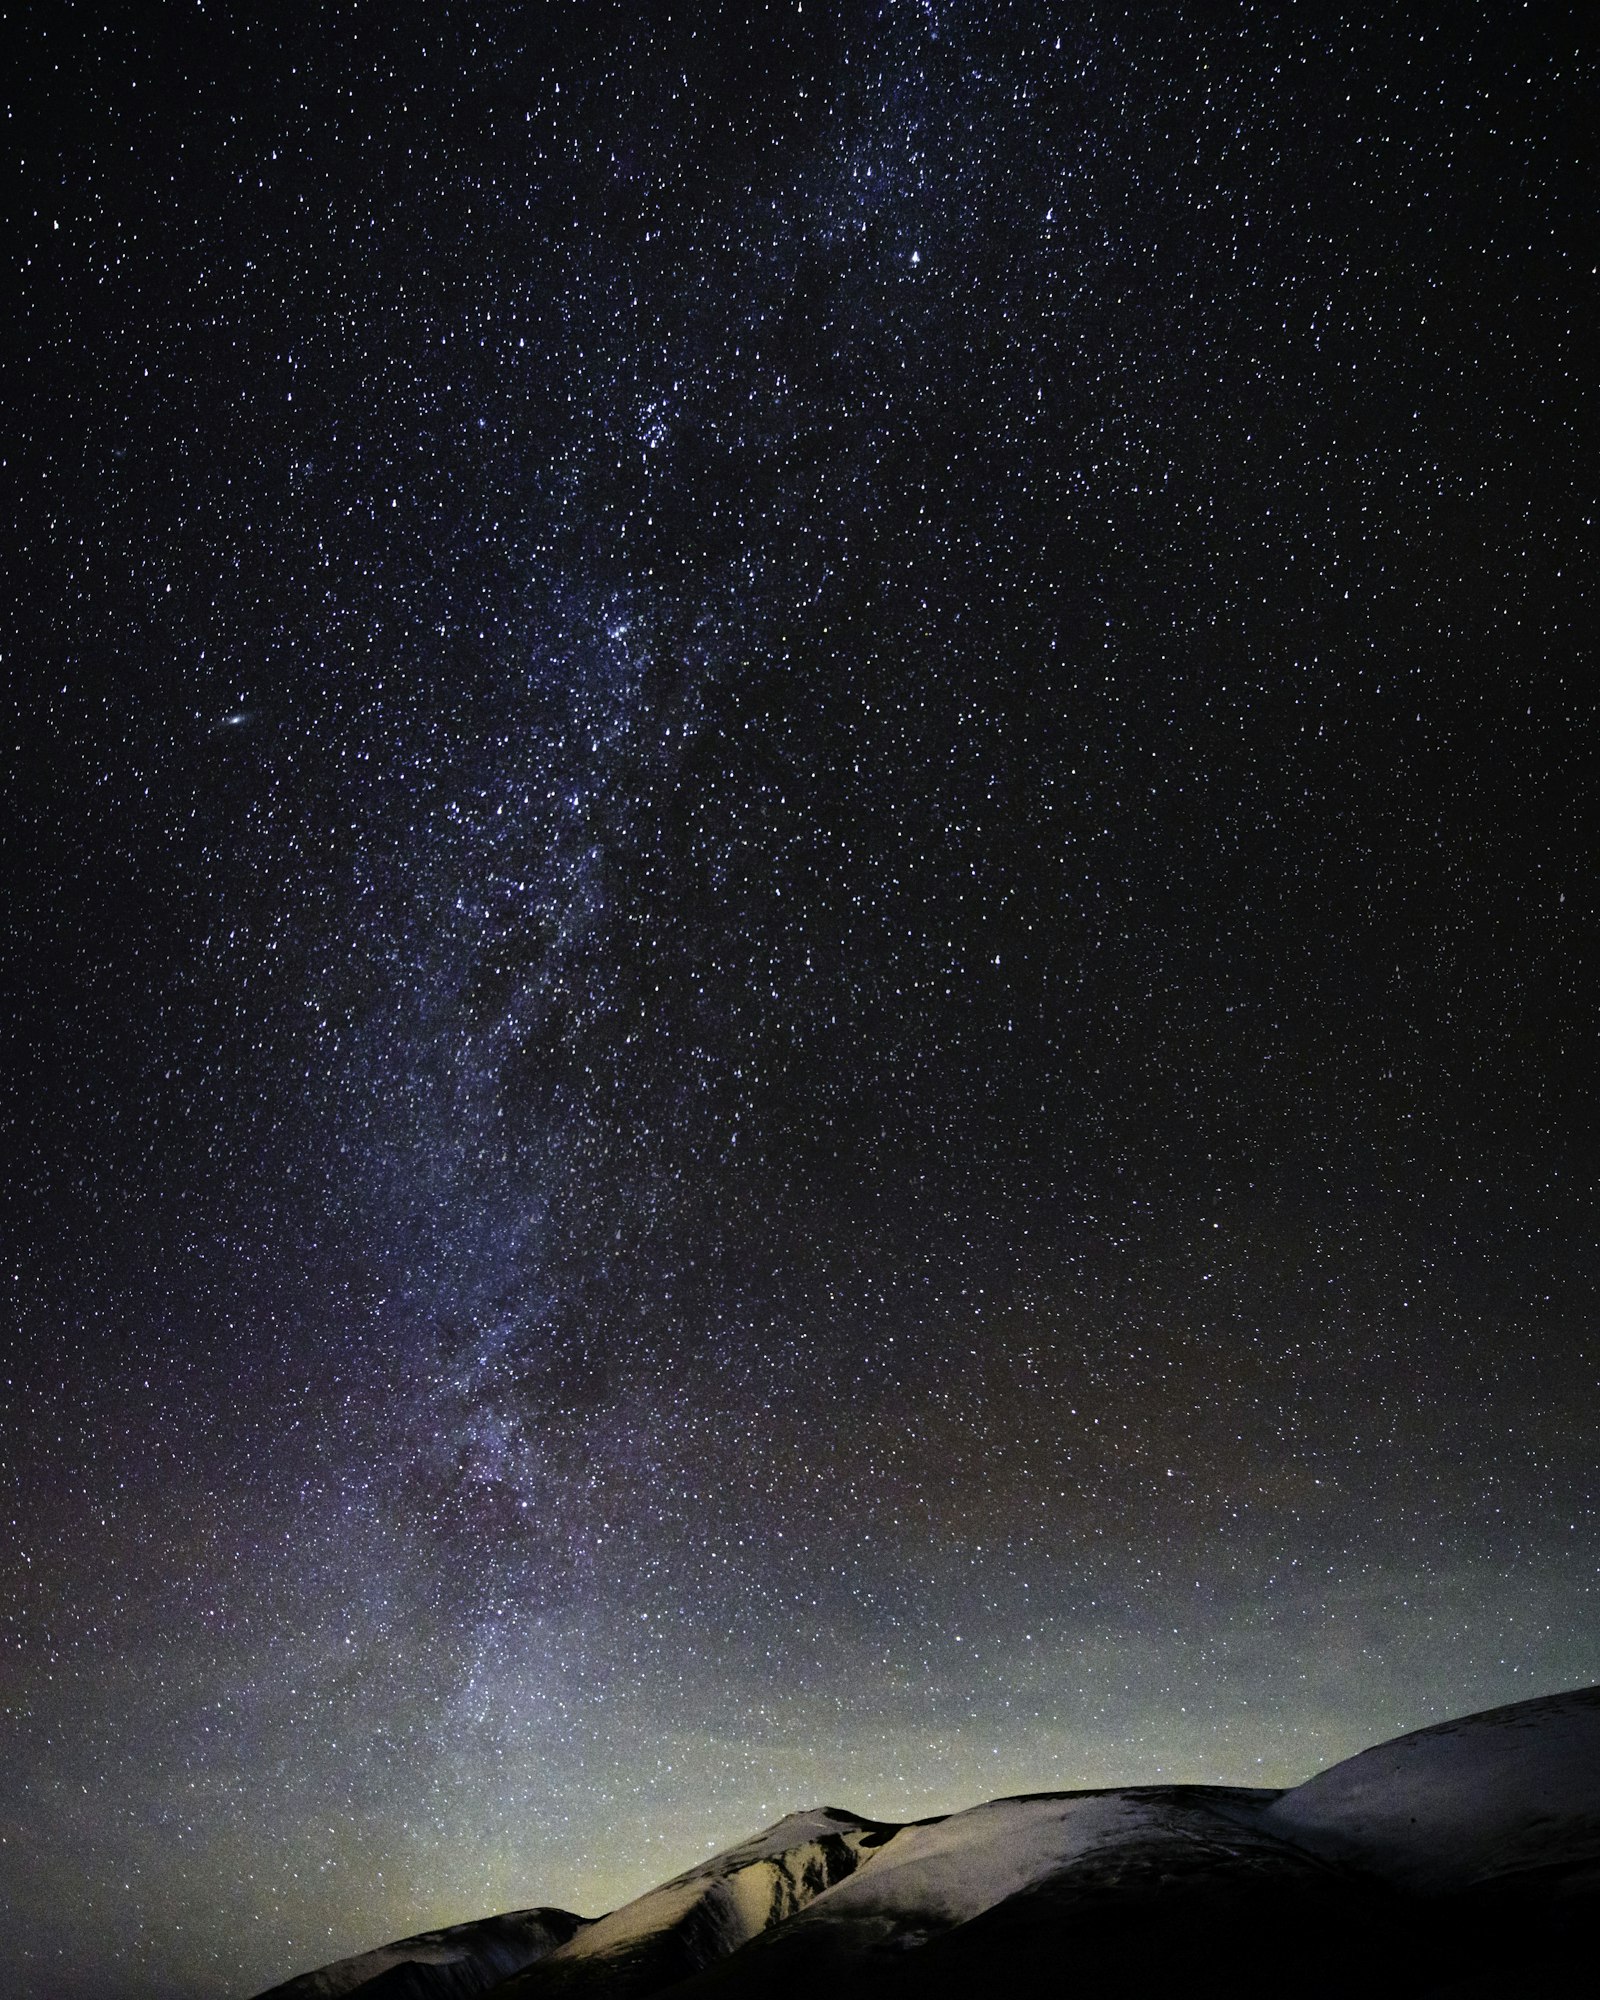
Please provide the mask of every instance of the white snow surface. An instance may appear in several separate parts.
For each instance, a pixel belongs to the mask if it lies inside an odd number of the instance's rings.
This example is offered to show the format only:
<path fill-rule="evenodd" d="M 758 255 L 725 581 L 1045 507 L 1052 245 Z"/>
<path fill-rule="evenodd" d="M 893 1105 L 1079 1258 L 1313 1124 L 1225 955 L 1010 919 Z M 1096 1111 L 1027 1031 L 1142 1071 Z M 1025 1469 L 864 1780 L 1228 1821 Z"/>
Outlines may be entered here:
<path fill-rule="evenodd" d="M 1407 1889 L 1443 1893 L 1556 1862 L 1569 1867 L 1600 1862 L 1600 1689 L 1591 1688 L 1469 1716 L 1385 1742 L 1332 1767 L 1285 1794 L 1262 1814 L 1261 1827 L 1331 1859 L 1352 1861 Z"/>

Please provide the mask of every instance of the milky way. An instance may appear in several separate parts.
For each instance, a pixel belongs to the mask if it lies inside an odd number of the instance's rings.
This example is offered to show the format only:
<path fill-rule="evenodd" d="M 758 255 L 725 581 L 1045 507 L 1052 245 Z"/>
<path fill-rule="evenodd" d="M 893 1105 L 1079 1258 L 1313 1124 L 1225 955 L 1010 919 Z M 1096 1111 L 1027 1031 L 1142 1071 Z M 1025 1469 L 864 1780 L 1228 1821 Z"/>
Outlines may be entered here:
<path fill-rule="evenodd" d="M 283 24 L 221 6 L 22 28 L 11 129 L 22 169 L 12 663 L 8 988 L 21 1063 L 11 1109 L 1 1865 L 24 1995 L 237 1995 L 392 1934 L 542 1900 L 593 1912 L 788 1809 L 826 1801 L 898 1819 L 1020 1789 L 1171 1778 L 1285 1782 L 1403 1727 L 1600 1676 L 1592 1230 L 1593 724 L 1583 672 L 1579 144 L 1586 73 L 1576 12 L 1423 21 L 1404 11 L 896 5 L 879 9 L 345 8 Z"/>

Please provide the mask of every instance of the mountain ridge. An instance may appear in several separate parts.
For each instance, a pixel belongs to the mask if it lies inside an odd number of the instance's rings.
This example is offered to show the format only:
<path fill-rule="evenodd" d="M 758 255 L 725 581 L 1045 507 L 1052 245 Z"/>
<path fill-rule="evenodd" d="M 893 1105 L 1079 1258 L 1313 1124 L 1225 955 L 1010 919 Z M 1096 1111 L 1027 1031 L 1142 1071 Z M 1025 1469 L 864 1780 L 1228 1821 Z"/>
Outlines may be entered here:
<path fill-rule="evenodd" d="M 914 1822 L 879 1821 L 833 1805 L 798 1811 L 593 1920 L 539 1908 L 422 1935 L 290 1980 L 259 2000 L 453 2000 L 642 2000 L 667 1991 L 684 2000 L 953 2000 L 1005 1981 L 1019 1996 L 1077 1988 L 1121 1993 L 1248 1996 L 1429 1995 L 1441 2000 L 1566 1993 L 1566 1960 L 1600 1915 L 1600 1686 L 1486 1710 L 1380 1742 L 1290 1788 L 1160 1785 L 1022 1793 Z"/>

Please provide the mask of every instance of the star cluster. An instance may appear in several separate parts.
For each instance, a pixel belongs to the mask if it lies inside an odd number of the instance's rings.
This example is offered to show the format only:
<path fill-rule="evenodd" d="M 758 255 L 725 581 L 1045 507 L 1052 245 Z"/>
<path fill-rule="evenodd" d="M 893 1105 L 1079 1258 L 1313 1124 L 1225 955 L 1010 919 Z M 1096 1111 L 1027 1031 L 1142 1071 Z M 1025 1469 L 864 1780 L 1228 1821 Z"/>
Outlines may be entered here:
<path fill-rule="evenodd" d="M 1582 41 L 1575 12 L 786 4 L 764 10 L 371 6 L 38 13 L 16 28 L 17 415 L 7 987 L 19 1061 L 10 1118 L 0 1856 L 23 1995 L 238 1995 L 385 1936 L 541 1900 L 594 1912 L 787 1809 L 825 1801 L 898 1818 L 1026 1788 L 1175 1777 L 1273 1783 L 1441 1715 L 1596 1678 L 1591 866 L 1580 368 Z"/>

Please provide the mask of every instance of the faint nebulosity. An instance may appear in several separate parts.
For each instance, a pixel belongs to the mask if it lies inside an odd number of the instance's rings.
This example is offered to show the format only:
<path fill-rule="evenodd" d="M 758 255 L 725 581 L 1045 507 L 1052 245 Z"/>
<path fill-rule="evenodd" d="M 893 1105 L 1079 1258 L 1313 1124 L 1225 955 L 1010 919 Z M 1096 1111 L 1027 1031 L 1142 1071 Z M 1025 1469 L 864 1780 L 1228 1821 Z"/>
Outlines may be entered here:
<path fill-rule="evenodd" d="M 237 1995 L 397 1933 L 540 1901 L 596 1912 L 783 1812 L 826 1802 L 896 1820 L 1051 1784 L 1292 1780 L 1400 1728 L 1597 1678 L 1591 772 L 1584 440 L 1587 59 L 1579 12 L 965 5 L 591 5 L 42 11 L 14 26 L 15 289 L 8 1002 L 18 1056 L 9 1125 L 1 1866 L 24 1996 Z"/>

